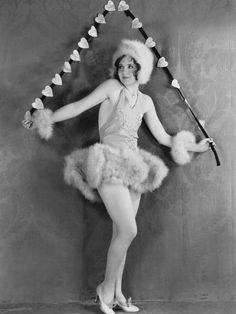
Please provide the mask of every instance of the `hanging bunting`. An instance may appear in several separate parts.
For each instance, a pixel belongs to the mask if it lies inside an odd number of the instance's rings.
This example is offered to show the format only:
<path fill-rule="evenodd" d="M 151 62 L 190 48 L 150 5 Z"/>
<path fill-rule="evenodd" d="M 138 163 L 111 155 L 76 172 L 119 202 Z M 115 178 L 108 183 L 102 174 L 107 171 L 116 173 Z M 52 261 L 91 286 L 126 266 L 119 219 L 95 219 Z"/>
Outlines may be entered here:
<path fill-rule="evenodd" d="M 104 8 L 105 8 L 105 10 L 109 11 L 109 12 L 117 10 L 115 8 L 114 2 L 113 4 L 113 1 L 109 0 L 107 4 L 106 4 Z"/>
<path fill-rule="evenodd" d="M 52 83 L 54 83 L 56 85 L 62 85 L 62 81 L 61 77 L 58 73 L 54 75 L 56 76 L 53 78 L 52 79 Z"/>
<path fill-rule="evenodd" d="M 73 52 L 70 56 L 70 60 L 71 59 L 74 61 L 81 61 L 80 55 L 78 51 L 79 50 L 73 50 Z"/>
<path fill-rule="evenodd" d="M 51 88 L 51 86 L 46 86 L 41 92 L 43 96 L 41 97 L 42 99 L 38 98 L 37 97 L 33 103 L 32 102 L 30 113 L 31 115 L 36 110 L 43 109 L 44 107 L 43 101 L 44 97 L 53 97 L 53 89 L 52 91 L 53 84 Z M 70 62 L 66 61 L 65 61 L 63 65 L 63 70 L 62 74 L 60 75 L 61 74 L 56 73 L 52 80 L 51 80 L 54 85 L 62 85 L 62 79 L 61 75 L 62 75 L 65 73 L 70 73 L 72 72 Z M 83 37 L 78 43 L 78 46 L 83 49 L 85 49 L 89 48 L 89 45 L 87 39 Z M 74 52 L 70 55 L 70 59 L 73 61 L 81 61 L 80 55 L 77 49 L 72 51 Z M 104 15 L 99 13 L 95 19 L 96 22 L 100 24 L 106 24 L 105 18 Z M 92 25 L 88 33 L 93 38 L 98 36 L 97 31 L 97 29 L 93 26 Z M 108 1 L 106 8 L 109 11 L 114 11 L 115 9 L 114 3 L 112 1 Z"/>
<path fill-rule="evenodd" d="M 103 14 L 98 14 L 96 18 L 95 19 L 96 22 L 100 24 L 106 24 L 106 22 L 105 18 Z"/>
<path fill-rule="evenodd" d="M 180 88 L 180 86 L 177 80 L 173 78 L 173 76 L 168 68 L 168 63 L 165 58 L 161 56 L 155 47 L 156 44 L 151 37 L 146 34 L 142 27 L 142 24 L 137 17 L 135 17 L 129 9 L 129 5 L 123 0 L 120 0 L 118 7 L 118 11 L 123 11 L 128 18 L 129 16 L 132 20 L 132 29 L 138 29 L 146 40 L 145 44 L 150 48 L 153 48 L 153 51 L 158 59 L 157 66 L 164 68 L 168 76 L 171 81 L 171 85 L 178 90 L 179 94 L 193 116 L 200 129 L 206 138 L 210 138 L 204 128 L 205 122 L 204 120 L 198 120 L 191 107 Z M 36 98 L 32 105 L 30 112 L 31 115 L 35 110 L 44 108 L 42 99 L 45 97 L 53 97 L 52 87 L 46 86 L 42 91 L 43 96 L 41 98 Z M 100 12 L 95 18 L 95 22 L 99 24 L 107 24 L 104 16 L 108 12 L 115 11 L 116 9 L 113 1 L 109 0 L 105 6 L 104 5 L 105 10 L 102 15 Z M 217 153 L 215 148 L 215 144 L 212 140 L 209 144 L 215 156 L 216 162 L 218 167 L 220 165 L 220 161 Z M 86 38 L 82 37 L 78 43 L 78 46 L 83 49 L 88 49 L 89 45 Z M 71 72 L 71 67 L 70 62 L 66 61 L 63 66 L 63 70 L 62 74 Z M 76 61 L 80 61 L 80 56 L 77 50 L 74 50 L 70 56 L 71 60 Z M 62 80 L 60 75 L 56 74 L 52 81 L 56 85 L 62 85 Z M 93 25 L 87 33 L 92 37 L 97 37 L 97 30 Z"/>
<path fill-rule="evenodd" d="M 142 23 L 140 22 L 138 18 L 134 18 L 136 19 L 133 19 L 132 23 L 132 27 L 133 29 L 137 29 L 142 27 Z"/>
<path fill-rule="evenodd" d="M 41 109 L 45 108 L 44 107 L 44 105 L 41 99 L 40 98 L 36 98 L 34 102 L 32 103 L 32 107 L 38 110 Z"/>
<path fill-rule="evenodd" d="M 84 37 L 82 37 L 78 43 L 78 46 L 83 49 L 88 49 L 89 47 L 89 45 L 87 39 Z"/>
<path fill-rule="evenodd" d="M 157 67 L 164 68 L 162 67 L 167 67 L 168 66 L 168 62 L 166 61 L 165 57 L 161 57 L 161 59 L 160 57 L 157 63 Z"/>
<path fill-rule="evenodd" d="M 121 1 L 120 2 L 118 6 L 118 11 L 125 11 L 129 9 L 129 5 L 124 1 L 123 0 Z"/>
<path fill-rule="evenodd" d="M 88 33 L 91 37 L 95 37 L 94 38 L 98 36 L 96 28 L 93 26 L 92 25 L 88 32 Z"/>
<path fill-rule="evenodd" d="M 49 97 L 53 97 L 53 92 L 51 87 L 47 85 L 42 91 L 42 94 L 45 96 Z"/>
<path fill-rule="evenodd" d="M 67 61 L 65 61 L 63 67 L 63 71 L 66 73 L 71 73 L 72 72 L 70 63 Z"/>
<path fill-rule="evenodd" d="M 152 40 L 154 39 L 152 37 L 148 37 L 145 43 L 145 44 L 148 48 L 152 48 L 156 46 L 156 42 Z"/>
<path fill-rule="evenodd" d="M 178 79 L 173 79 L 171 83 L 171 85 L 175 88 L 180 89 L 180 86 L 177 80 Z"/>

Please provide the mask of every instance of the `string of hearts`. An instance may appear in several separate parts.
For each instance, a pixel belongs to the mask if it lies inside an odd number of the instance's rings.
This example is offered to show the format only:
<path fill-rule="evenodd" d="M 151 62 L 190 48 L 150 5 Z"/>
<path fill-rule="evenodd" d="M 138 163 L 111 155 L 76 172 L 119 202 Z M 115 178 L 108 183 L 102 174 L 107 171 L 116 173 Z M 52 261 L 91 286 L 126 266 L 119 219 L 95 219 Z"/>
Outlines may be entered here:
<path fill-rule="evenodd" d="M 62 69 L 60 73 L 56 73 L 54 77 L 51 80 L 51 84 L 44 87 L 41 93 L 42 93 L 41 97 L 35 99 L 30 110 L 31 115 L 36 110 L 44 109 L 44 100 L 48 97 L 53 97 L 53 88 L 58 85 L 63 85 L 62 78 L 65 73 L 71 73 L 72 69 L 71 64 L 74 62 L 80 62 L 81 58 L 80 54 L 82 49 L 89 49 L 90 44 L 93 39 L 98 37 L 98 31 L 101 24 L 106 24 L 105 16 L 111 11 L 115 11 L 115 7 L 113 2 L 109 0 L 107 4 L 104 7 L 104 13 L 98 13 L 95 18 L 93 23 L 85 36 L 80 39 L 77 44 L 78 48 L 74 49 L 70 56 L 69 60 L 65 61 L 63 64 Z"/>
<path fill-rule="evenodd" d="M 31 114 L 36 110 L 44 108 L 43 100 L 47 97 L 53 97 L 53 88 L 57 85 L 62 85 L 62 76 L 66 73 L 71 73 L 72 71 L 71 66 L 72 62 L 80 62 L 81 60 L 80 53 L 82 49 L 89 49 L 90 43 L 93 39 L 98 37 L 98 31 L 101 24 L 106 24 L 105 16 L 111 12 L 116 11 L 116 8 L 112 0 L 108 0 L 104 7 L 104 13 L 98 13 L 94 20 L 94 22 L 91 26 L 86 35 L 79 40 L 78 44 L 78 48 L 73 50 L 69 60 L 64 62 L 61 72 L 55 74 L 51 81 L 52 81 L 51 85 L 47 85 L 42 91 L 42 95 L 41 98 L 36 98 L 34 102 L 32 103 Z M 129 5 L 123 0 L 121 0 L 118 5 L 118 12 L 124 12 L 126 16 L 132 18 L 132 23 L 131 25 L 132 29 L 137 29 L 143 36 L 145 40 L 145 45 L 151 49 L 157 58 L 156 68 L 163 68 L 169 79 L 171 86 L 177 90 L 181 98 L 184 102 L 188 109 L 192 115 L 199 128 L 207 139 L 209 136 L 204 128 L 204 121 L 199 120 L 193 111 L 183 92 L 177 79 L 174 78 L 168 67 L 168 62 L 164 56 L 161 56 L 156 47 L 156 43 L 153 38 L 148 36 L 146 32 L 144 31 L 142 23 L 137 16 L 136 18 L 130 10 Z M 221 164 L 213 142 L 209 144 L 214 154 L 217 166 Z"/>

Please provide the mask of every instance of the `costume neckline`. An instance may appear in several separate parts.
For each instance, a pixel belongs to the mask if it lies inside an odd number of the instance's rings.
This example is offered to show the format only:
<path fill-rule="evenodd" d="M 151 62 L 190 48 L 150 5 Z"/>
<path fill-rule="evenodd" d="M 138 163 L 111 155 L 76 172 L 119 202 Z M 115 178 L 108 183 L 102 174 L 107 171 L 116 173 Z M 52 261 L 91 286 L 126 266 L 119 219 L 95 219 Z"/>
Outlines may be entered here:
<path fill-rule="evenodd" d="M 128 99 L 128 103 L 130 108 L 133 109 L 135 108 L 138 102 L 139 97 L 140 93 L 139 88 L 137 91 L 133 96 L 130 91 L 125 87 L 122 89 L 125 91 L 127 99 Z M 136 96 L 134 101 L 133 99 L 134 95 L 135 96 Z"/>

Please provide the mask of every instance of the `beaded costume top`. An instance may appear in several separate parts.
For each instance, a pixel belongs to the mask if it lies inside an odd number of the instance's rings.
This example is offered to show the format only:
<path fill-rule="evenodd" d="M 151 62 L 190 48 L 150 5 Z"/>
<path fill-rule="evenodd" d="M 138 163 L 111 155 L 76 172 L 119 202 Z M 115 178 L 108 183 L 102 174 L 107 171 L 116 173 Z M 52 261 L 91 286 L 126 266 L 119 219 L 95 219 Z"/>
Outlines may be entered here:
<path fill-rule="evenodd" d="M 120 148 L 129 148 L 136 151 L 137 145 L 138 135 L 137 133 L 142 121 L 143 114 L 137 104 L 140 96 L 140 92 L 138 92 L 136 101 L 132 107 L 127 94 L 127 92 L 124 87 L 120 93 L 118 100 L 113 109 L 108 119 L 102 126 L 99 130 L 100 137 L 100 141 L 105 144 Z"/>

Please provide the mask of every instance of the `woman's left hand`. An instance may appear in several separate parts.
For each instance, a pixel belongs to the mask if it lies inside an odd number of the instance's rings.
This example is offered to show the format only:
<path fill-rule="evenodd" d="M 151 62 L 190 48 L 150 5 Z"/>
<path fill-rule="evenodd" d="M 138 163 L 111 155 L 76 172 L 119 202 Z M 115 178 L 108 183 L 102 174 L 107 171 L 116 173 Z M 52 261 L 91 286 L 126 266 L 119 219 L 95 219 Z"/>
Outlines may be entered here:
<path fill-rule="evenodd" d="M 206 138 L 202 140 L 197 144 L 197 150 L 195 151 L 200 153 L 208 151 L 210 148 L 210 143 L 212 143 L 214 147 L 216 145 L 212 138 Z"/>

